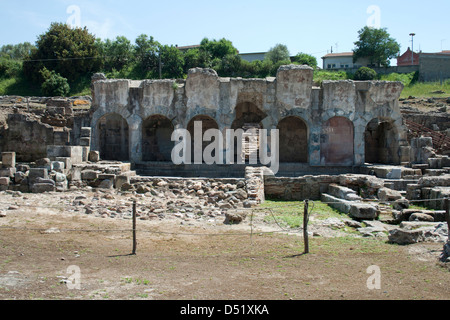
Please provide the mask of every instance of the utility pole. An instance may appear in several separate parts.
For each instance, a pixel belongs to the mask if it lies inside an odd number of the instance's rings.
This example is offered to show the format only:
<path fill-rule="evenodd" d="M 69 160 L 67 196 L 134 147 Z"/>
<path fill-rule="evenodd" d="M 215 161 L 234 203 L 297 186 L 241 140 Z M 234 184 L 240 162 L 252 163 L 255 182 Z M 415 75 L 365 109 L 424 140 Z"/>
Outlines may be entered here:
<path fill-rule="evenodd" d="M 411 52 L 412 58 L 412 65 L 414 65 L 414 39 L 415 33 L 410 33 L 410 35 L 412 38 L 412 54 Z"/>

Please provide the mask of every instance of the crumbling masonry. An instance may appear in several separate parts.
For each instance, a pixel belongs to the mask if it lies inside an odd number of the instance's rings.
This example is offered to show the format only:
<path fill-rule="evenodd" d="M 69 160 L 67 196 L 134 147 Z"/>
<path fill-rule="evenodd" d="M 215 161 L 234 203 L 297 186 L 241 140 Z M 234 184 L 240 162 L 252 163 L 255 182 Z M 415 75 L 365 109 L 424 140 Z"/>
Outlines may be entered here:
<path fill-rule="evenodd" d="M 250 128 L 279 129 L 281 170 L 290 171 L 295 175 L 305 168 L 328 168 L 361 166 L 365 163 L 398 164 L 409 162 L 410 150 L 398 102 L 403 86 L 400 82 L 358 81 L 324 81 L 321 87 L 313 86 L 313 69 L 306 66 L 290 65 L 279 68 L 276 78 L 254 79 L 220 78 L 214 70 L 197 68 L 190 70 L 186 80 L 109 80 L 97 75 L 92 86 L 92 113 L 91 124 L 92 134 L 91 149 L 100 151 L 101 159 L 128 161 L 140 168 L 169 164 L 171 151 L 174 144 L 171 140 L 172 130 L 182 128 L 191 130 L 194 121 L 202 120 L 204 130 L 215 128 L 223 132 L 227 129 Z M 185 171 L 195 172 L 198 168 L 185 167 Z"/>

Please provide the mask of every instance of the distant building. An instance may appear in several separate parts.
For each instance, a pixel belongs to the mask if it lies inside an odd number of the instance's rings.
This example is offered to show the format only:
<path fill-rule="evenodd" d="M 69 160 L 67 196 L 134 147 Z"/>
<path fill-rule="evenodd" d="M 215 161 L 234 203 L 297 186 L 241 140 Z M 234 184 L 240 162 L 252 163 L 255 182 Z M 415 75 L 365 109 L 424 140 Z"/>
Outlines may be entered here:
<path fill-rule="evenodd" d="M 260 52 L 256 53 L 243 53 L 238 55 L 243 59 L 241 60 L 245 60 L 249 62 L 258 61 L 256 60 L 262 61 L 264 60 L 267 53 L 265 52 Z"/>
<path fill-rule="evenodd" d="M 357 68 L 370 65 L 368 59 L 359 59 L 355 62 L 353 62 L 353 52 L 344 52 L 342 53 L 331 53 L 326 55 L 322 57 L 323 63 L 323 69 L 346 69 Z"/>
<path fill-rule="evenodd" d="M 180 46 L 176 45 L 176 46 L 180 51 L 185 52 L 191 49 L 196 49 L 200 48 L 200 45 L 194 45 L 184 46 Z"/>
<path fill-rule="evenodd" d="M 410 48 L 408 47 L 407 51 L 401 55 L 397 57 L 397 66 L 406 66 L 419 65 L 419 53 L 412 52 Z"/>
<path fill-rule="evenodd" d="M 442 52 L 432 53 L 419 53 L 419 81 L 443 81 L 446 79 L 450 79 L 450 50 L 440 51 Z"/>

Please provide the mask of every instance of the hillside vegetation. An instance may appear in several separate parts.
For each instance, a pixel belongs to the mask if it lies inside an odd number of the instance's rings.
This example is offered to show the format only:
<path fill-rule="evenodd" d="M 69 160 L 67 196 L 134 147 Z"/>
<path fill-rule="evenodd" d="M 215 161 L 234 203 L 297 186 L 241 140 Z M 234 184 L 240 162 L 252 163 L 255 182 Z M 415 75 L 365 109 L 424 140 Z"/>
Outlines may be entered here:
<path fill-rule="evenodd" d="M 173 45 L 163 45 L 150 36 L 143 34 L 137 37 L 134 43 L 122 36 L 105 40 L 97 39 L 85 28 L 70 28 L 67 24 L 53 23 L 47 32 L 39 36 L 36 44 L 24 43 L 16 45 L 5 45 L 0 48 L 0 95 L 39 96 L 72 96 L 89 95 L 91 78 L 94 73 L 101 72 L 111 79 L 122 78 L 137 80 L 166 78 L 179 79 L 187 78 L 188 70 L 195 67 L 212 68 L 222 77 L 262 78 L 275 76 L 279 67 L 286 64 L 305 64 L 314 68 L 314 85 L 320 85 L 325 80 L 335 80 L 360 79 L 360 75 L 347 73 L 342 71 L 331 71 L 319 70 L 316 57 L 303 53 L 292 56 L 285 45 L 277 44 L 268 51 L 264 60 L 249 62 L 241 58 L 231 41 L 224 38 L 219 40 L 204 38 L 198 46 L 183 50 Z M 406 85 L 401 97 L 416 96 L 414 97 L 450 96 L 450 81 L 443 83 L 418 83 L 418 73 L 378 75 L 369 70 L 370 78 L 376 80 L 401 81 Z"/>

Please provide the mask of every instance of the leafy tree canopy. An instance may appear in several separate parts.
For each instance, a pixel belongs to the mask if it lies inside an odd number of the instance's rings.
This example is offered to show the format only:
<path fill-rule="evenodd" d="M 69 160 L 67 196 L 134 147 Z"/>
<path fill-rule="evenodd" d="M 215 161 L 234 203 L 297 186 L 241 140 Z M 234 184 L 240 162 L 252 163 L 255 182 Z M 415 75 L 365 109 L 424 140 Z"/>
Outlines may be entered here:
<path fill-rule="evenodd" d="M 307 65 L 315 69 L 317 68 L 318 64 L 317 60 L 314 56 L 304 53 L 299 53 L 294 57 L 292 58 L 292 62 L 299 63 L 297 64 Z"/>
<path fill-rule="evenodd" d="M 211 40 L 205 37 L 200 44 L 200 50 L 209 54 L 211 60 L 218 59 L 222 59 L 228 55 L 234 55 L 238 54 L 238 50 L 234 47 L 231 41 L 224 38 L 217 40 Z"/>
<path fill-rule="evenodd" d="M 98 57 L 98 49 L 95 43 L 96 41 L 95 37 L 88 32 L 87 28 L 72 28 L 66 24 L 60 23 L 52 23 L 48 31 L 38 37 L 36 44 L 36 49 L 32 51 L 31 55 L 24 63 L 24 68 L 25 74 L 34 80 L 40 82 L 44 79 L 38 76 L 40 75 L 39 71 L 45 67 L 49 70 L 53 70 L 71 82 L 81 76 L 97 71 L 100 67 L 101 61 Z"/>
<path fill-rule="evenodd" d="M 277 44 L 268 51 L 265 58 L 269 60 L 273 63 L 278 63 L 285 60 L 290 60 L 290 54 L 288 49 L 286 45 L 281 44 Z"/>
<path fill-rule="evenodd" d="M 5 56 L 15 60 L 22 60 L 28 57 L 36 48 L 35 46 L 28 42 L 24 42 L 16 45 L 10 45 L 12 44 L 2 46 L 0 50 L 0 56 Z"/>
<path fill-rule="evenodd" d="M 389 60 L 395 58 L 400 53 L 400 45 L 391 37 L 386 28 L 381 28 L 379 29 L 367 27 L 367 26 L 358 31 L 359 36 L 359 40 L 354 43 L 355 45 L 354 54 L 353 58 L 355 63 L 360 58 L 368 58 L 371 65 L 387 67 L 391 64 Z"/>

